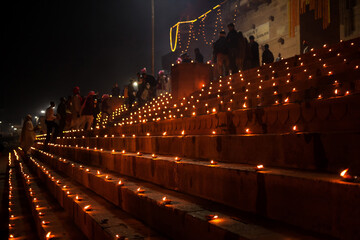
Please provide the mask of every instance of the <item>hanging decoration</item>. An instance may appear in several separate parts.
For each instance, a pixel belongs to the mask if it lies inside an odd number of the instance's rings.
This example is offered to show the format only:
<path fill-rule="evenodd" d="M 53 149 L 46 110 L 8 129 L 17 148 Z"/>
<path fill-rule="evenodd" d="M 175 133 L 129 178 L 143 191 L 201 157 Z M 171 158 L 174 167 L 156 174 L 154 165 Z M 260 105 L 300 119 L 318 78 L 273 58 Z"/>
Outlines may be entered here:
<path fill-rule="evenodd" d="M 325 29 L 329 26 L 330 22 L 330 0 L 290 0 L 288 1 L 289 11 L 289 31 L 290 37 L 294 37 L 295 35 L 295 27 L 299 25 L 300 23 L 300 14 L 304 14 L 306 11 L 308 5 L 310 11 L 314 10 L 315 18 L 316 20 L 322 18 L 322 25 L 323 29 Z"/>

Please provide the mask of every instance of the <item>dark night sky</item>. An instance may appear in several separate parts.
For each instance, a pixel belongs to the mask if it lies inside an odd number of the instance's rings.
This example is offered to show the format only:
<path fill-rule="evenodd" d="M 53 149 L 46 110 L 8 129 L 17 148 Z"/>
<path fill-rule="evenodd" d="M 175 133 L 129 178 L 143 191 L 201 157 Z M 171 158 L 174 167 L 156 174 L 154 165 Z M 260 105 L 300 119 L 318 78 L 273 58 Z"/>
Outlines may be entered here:
<path fill-rule="evenodd" d="M 69 1 L 51 0 L 27 1 L 7 1 L 1 5 L 1 36 L 2 42 L 1 55 L 3 59 L 0 96 L 0 120 L 19 123 L 25 114 L 40 115 L 40 110 L 46 108 L 50 100 L 58 101 L 59 97 L 70 95 L 74 86 L 79 85 L 84 96 L 89 90 L 97 90 L 100 94 L 108 92 L 116 81 L 122 86 L 143 67 L 151 68 L 151 13 L 150 0 L 73 0 Z M 188 16 L 193 19 L 221 1 L 217 0 L 155 0 L 156 72 L 161 68 L 161 56 L 169 52 L 169 27 Z"/>

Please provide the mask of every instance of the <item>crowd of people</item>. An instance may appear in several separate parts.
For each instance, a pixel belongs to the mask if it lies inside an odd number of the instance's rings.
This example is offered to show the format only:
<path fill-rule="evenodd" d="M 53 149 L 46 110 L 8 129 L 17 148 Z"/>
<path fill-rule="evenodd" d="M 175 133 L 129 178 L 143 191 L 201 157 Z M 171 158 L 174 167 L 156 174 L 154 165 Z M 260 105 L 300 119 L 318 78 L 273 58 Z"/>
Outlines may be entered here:
<path fill-rule="evenodd" d="M 224 31 L 219 32 L 219 38 L 213 45 L 213 57 L 212 61 L 216 64 L 217 68 L 217 73 L 222 76 L 227 75 L 231 72 L 233 73 L 242 70 L 258 67 L 260 66 L 259 45 L 255 40 L 254 36 L 249 36 L 249 42 L 243 35 L 241 31 L 236 31 L 234 24 L 230 23 L 227 27 L 228 27 L 228 34 Z M 262 64 L 266 64 L 274 62 L 274 58 L 273 53 L 270 51 L 268 43 L 264 45 L 264 50 L 262 54 Z M 281 60 L 281 55 L 279 54 L 277 61 Z"/>
<path fill-rule="evenodd" d="M 165 74 L 164 70 L 160 70 L 156 78 L 150 74 L 148 74 L 146 68 L 143 68 L 137 75 L 137 79 L 130 79 L 129 84 L 124 87 L 123 95 L 126 100 L 127 106 L 131 107 L 136 100 L 139 106 L 140 106 L 159 95 L 162 93 L 169 92 L 170 90 L 170 84 L 169 77 Z M 120 92 L 120 90 L 117 90 L 118 86 L 115 86 L 112 92 Z"/>

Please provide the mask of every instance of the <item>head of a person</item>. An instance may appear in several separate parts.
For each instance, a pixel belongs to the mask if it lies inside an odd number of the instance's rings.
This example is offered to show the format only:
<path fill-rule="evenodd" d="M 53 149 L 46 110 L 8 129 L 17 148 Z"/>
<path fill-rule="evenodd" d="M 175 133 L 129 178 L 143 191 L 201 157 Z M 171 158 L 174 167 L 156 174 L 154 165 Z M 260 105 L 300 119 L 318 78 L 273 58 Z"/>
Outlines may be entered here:
<path fill-rule="evenodd" d="M 50 103 L 50 107 L 55 107 L 55 104 L 52 100 Z"/>
<path fill-rule="evenodd" d="M 252 34 L 250 37 L 249 35 L 249 38 L 250 42 L 254 42 L 255 38 Z"/>
<path fill-rule="evenodd" d="M 90 91 L 88 94 L 89 98 L 90 96 L 95 97 L 96 93 L 95 95 L 95 91 Z"/>
<path fill-rule="evenodd" d="M 146 74 L 147 70 L 144 66 L 143 70 L 142 68 L 140 72 L 142 74 Z"/>
<path fill-rule="evenodd" d="M 229 31 L 231 31 L 235 29 L 235 25 L 233 23 L 229 23 L 227 26 Z"/>
<path fill-rule="evenodd" d="M 281 57 L 281 53 L 280 54 L 279 52 L 278 57 Z"/>
<path fill-rule="evenodd" d="M 80 93 L 80 89 L 77 85 L 75 88 L 74 86 L 73 93 L 75 95 Z"/>
<path fill-rule="evenodd" d="M 219 36 L 222 37 L 226 37 L 226 32 L 224 31 L 220 31 Z"/>
<path fill-rule="evenodd" d="M 164 70 L 160 70 L 158 73 L 159 76 L 163 76 L 165 74 Z"/>
<path fill-rule="evenodd" d="M 269 45 L 267 44 L 264 45 L 265 50 L 268 50 L 269 49 Z"/>
<path fill-rule="evenodd" d="M 199 48 L 195 48 L 194 50 L 195 54 L 200 54 L 200 52 Z"/>
<path fill-rule="evenodd" d="M 303 40 L 303 46 L 308 46 L 308 42 L 305 40 Z"/>
<path fill-rule="evenodd" d="M 32 116 L 29 114 L 25 117 L 25 121 L 29 121 L 30 120 L 31 121 L 32 120 Z"/>

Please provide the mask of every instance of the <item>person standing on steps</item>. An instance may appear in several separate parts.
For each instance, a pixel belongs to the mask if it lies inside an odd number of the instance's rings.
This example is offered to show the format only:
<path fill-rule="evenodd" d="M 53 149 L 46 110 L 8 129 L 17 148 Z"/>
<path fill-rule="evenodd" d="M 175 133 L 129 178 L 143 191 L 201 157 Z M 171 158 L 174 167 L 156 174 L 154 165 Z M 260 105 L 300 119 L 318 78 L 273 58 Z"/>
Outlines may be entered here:
<path fill-rule="evenodd" d="M 52 100 L 50 103 L 50 106 L 46 109 L 45 116 L 45 122 L 47 130 L 46 140 L 45 141 L 45 145 L 46 145 L 50 142 L 51 138 L 51 135 L 53 140 L 56 139 L 58 130 L 58 126 L 55 121 L 57 117 L 55 116 L 54 111 L 55 104 Z"/>

